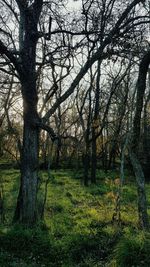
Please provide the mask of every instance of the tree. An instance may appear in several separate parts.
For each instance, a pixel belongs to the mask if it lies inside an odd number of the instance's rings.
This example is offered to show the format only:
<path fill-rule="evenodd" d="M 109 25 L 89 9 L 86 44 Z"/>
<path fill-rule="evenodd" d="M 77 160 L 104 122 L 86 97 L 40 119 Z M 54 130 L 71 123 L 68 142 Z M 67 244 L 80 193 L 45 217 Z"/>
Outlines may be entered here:
<path fill-rule="evenodd" d="M 140 63 L 139 69 L 139 73 L 136 88 L 137 88 L 136 107 L 135 114 L 133 122 L 133 128 L 130 146 L 129 151 L 130 158 L 133 169 L 135 173 L 137 185 L 138 195 L 138 203 L 139 219 L 139 223 L 141 227 L 145 229 L 149 228 L 149 223 L 147 211 L 147 206 L 145 188 L 145 180 L 144 175 L 139 159 L 138 154 L 139 156 L 139 145 L 141 129 L 141 115 L 143 107 L 145 88 L 146 90 L 146 79 L 150 62 L 150 51 L 149 51 L 147 52 L 146 52 L 142 59 Z"/>

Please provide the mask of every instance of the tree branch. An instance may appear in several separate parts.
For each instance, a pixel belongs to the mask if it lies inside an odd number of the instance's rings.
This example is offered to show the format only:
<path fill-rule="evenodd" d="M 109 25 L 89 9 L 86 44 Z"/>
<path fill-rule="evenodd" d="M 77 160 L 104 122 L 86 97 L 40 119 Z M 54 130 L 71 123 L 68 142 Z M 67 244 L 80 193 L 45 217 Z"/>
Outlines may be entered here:
<path fill-rule="evenodd" d="M 50 126 L 46 124 L 41 121 L 37 121 L 39 122 L 36 122 L 36 126 L 48 132 L 49 135 L 52 141 L 54 142 L 59 139 L 58 135 L 57 137 L 54 131 Z"/>
<path fill-rule="evenodd" d="M 81 69 L 75 78 L 68 90 L 56 101 L 51 109 L 47 112 L 43 118 L 43 121 L 46 122 L 51 115 L 55 112 L 59 105 L 67 99 L 74 91 L 76 87 L 87 72 L 90 67 L 98 60 L 102 60 L 102 59 L 106 58 L 107 54 L 103 54 L 105 53 L 103 52 L 105 47 L 112 42 L 112 38 L 114 37 L 116 38 L 118 37 L 120 33 L 119 28 L 122 23 L 126 18 L 130 12 L 138 3 L 143 2 L 142 0 L 134 0 L 124 11 L 121 16 L 118 20 L 113 28 L 105 39 L 102 44 L 98 49 L 93 55 L 92 57 L 87 60 L 85 64 Z"/>
<path fill-rule="evenodd" d="M 13 53 L 9 50 L 8 49 L 0 39 L 0 54 L 2 55 L 6 55 L 6 56 L 12 63 L 16 69 L 19 74 L 23 73 L 22 72 L 22 70 L 18 60 L 16 57 L 14 57 Z"/>

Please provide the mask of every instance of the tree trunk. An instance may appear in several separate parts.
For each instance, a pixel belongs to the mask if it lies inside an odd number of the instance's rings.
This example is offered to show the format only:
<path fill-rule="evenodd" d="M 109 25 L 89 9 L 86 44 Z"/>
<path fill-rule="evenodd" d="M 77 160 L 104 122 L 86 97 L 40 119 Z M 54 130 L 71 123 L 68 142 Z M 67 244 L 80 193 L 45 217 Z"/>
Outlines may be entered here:
<path fill-rule="evenodd" d="M 37 202 L 37 196 L 38 174 L 38 165 L 39 143 L 39 130 L 33 123 L 37 115 L 36 110 L 35 108 L 30 109 L 24 108 L 24 118 L 23 141 L 23 146 L 21 158 L 21 181 L 19 194 L 14 219 L 15 221 L 19 221 L 27 224 L 31 224 L 35 222 L 36 221 L 37 213 L 37 208 L 36 210 Z"/>
<path fill-rule="evenodd" d="M 138 196 L 138 201 L 139 221 L 140 225 L 143 229 L 147 229 L 149 226 L 148 216 L 147 211 L 146 196 L 145 189 L 145 182 L 144 175 L 140 162 L 138 158 L 141 129 L 141 115 L 143 107 L 144 95 L 146 87 L 146 80 L 148 69 L 150 62 L 150 51 L 148 51 L 144 56 L 142 60 L 141 61 L 139 68 L 139 74 L 137 84 L 136 86 L 137 88 L 136 107 L 135 114 L 133 122 L 133 132 L 130 146 L 129 150 L 129 154 L 132 166 L 136 177 Z"/>
<path fill-rule="evenodd" d="M 91 183 L 96 184 L 96 177 L 97 161 L 97 154 L 96 139 L 95 129 L 93 126 L 92 131 L 92 150 L 91 165 Z"/>
<path fill-rule="evenodd" d="M 89 169 L 89 165 L 90 159 L 89 154 L 86 150 L 86 152 L 83 156 L 83 160 L 84 174 L 84 185 L 87 186 L 88 186 L 89 180 L 89 175 L 88 177 Z"/>
<path fill-rule="evenodd" d="M 97 154 L 96 133 L 97 130 L 99 125 L 98 126 L 99 122 L 98 120 L 99 114 L 99 110 L 100 92 L 100 85 L 101 67 L 101 60 L 98 61 L 97 72 L 96 84 L 95 101 L 95 105 L 94 114 L 92 130 L 92 151 L 91 168 L 91 183 L 96 183 L 96 178 L 97 160 Z"/>
<path fill-rule="evenodd" d="M 130 153 L 130 158 L 136 178 L 137 187 L 138 197 L 138 208 L 139 220 L 139 224 L 142 229 L 148 229 L 149 227 L 149 223 L 147 211 L 147 205 L 145 189 L 145 182 L 144 173 L 143 173 L 141 165 L 136 155 L 131 150 Z"/>
<path fill-rule="evenodd" d="M 37 204 L 37 194 L 38 172 L 38 165 L 39 143 L 39 130 L 38 126 L 39 119 L 37 111 L 38 91 L 36 81 L 37 76 L 36 71 L 36 47 L 38 39 L 38 31 L 37 27 L 42 7 L 43 1 L 39 0 L 40 1 L 34 1 L 32 5 L 27 5 L 27 3 L 23 3 L 22 1 L 18 1 L 18 4 L 20 11 L 19 48 L 20 52 L 21 72 L 19 72 L 20 80 L 22 88 L 23 106 L 23 118 L 24 122 L 23 135 L 23 146 L 21 156 L 21 181 L 17 204 L 15 213 L 14 220 L 30 225 L 36 222 L 37 210 L 36 208 Z"/>
<path fill-rule="evenodd" d="M 62 142 L 60 138 L 59 138 L 58 143 L 56 147 L 56 153 L 55 166 L 55 170 L 56 170 L 60 168 L 60 157 L 61 153 L 60 155 L 61 150 L 61 146 L 62 146 L 61 142 Z M 57 135 L 59 136 L 59 134 Z"/>
<path fill-rule="evenodd" d="M 89 182 L 89 176 L 90 160 L 90 145 L 89 141 L 90 131 L 90 123 L 91 117 L 90 110 L 89 111 L 87 123 L 87 128 L 84 134 L 85 134 L 85 152 L 83 156 L 84 164 L 83 163 L 84 171 L 84 185 L 87 186 L 88 186 Z M 89 96 L 91 97 L 90 93 L 89 91 Z M 89 110 L 91 107 L 89 104 Z"/>

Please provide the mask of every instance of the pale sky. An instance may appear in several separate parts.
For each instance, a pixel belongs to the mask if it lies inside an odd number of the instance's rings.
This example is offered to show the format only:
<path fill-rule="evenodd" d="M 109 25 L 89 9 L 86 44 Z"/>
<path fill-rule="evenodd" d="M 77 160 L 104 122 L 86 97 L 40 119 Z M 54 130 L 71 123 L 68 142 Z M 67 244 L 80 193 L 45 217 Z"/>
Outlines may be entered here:
<path fill-rule="evenodd" d="M 67 9 L 70 11 L 74 11 L 72 10 L 76 11 L 81 10 L 82 2 L 81 0 L 75 0 L 77 1 L 69 0 L 68 0 Z"/>

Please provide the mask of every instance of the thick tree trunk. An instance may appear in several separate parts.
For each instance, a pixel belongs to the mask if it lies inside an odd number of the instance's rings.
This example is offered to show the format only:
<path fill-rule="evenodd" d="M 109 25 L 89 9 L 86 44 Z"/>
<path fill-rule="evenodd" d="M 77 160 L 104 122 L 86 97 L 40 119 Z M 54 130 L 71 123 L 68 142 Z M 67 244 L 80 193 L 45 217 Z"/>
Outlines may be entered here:
<path fill-rule="evenodd" d="M 21 179 L 20 190 L 18 198 L 17 205 L 14 218 L 15 221 L 19 221 L 27 224 L 31 224 L 35 222 L 36 221 L 37 211 L 36 207 L 37 203 L 37 195 L 38 173 L 38 165 L 39 143 L 39 129 L 35 126 L 34 121 L 36 117 L 36 112 L 35 108 L 31 110 L 26 108 L 24 112 L 24 118 L 23 141 L 23 146 L 21 158 Z"/>
<path fill-rule="evenodd" d="M 22 1 L 18 1 L 18 5 L 20 10 L 20 18 L 19 41 L 20 47 L 19 47 L 21 67 L 21 72 L 19 72 L 20 80 L 22 86 L 23 108 L 23 117 L 24 121 L 23 136 L 23 146 L 21 156 L 21 181 L 17 204 L 15 213 L 14 220 L 30 225 L 36 222 L 37 211 L 36 207 L 37 203 L 37 194 L 38 172 L 38 164 L 39 142 L 39 131 L 38 124 L 39 120 L 37 112 L 38 92 L 36 82 L 36 47 L 38 39 L 38 32 L 37 27 L 42 7 L 43 1 L 39 0 L 40 1 L 34 1 L 31 6 Z"/>

